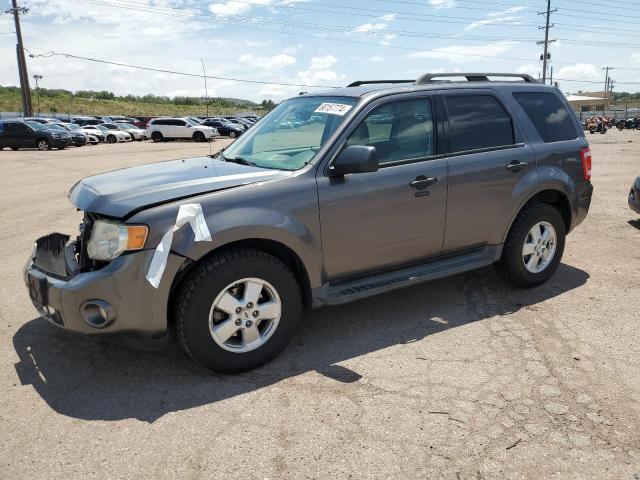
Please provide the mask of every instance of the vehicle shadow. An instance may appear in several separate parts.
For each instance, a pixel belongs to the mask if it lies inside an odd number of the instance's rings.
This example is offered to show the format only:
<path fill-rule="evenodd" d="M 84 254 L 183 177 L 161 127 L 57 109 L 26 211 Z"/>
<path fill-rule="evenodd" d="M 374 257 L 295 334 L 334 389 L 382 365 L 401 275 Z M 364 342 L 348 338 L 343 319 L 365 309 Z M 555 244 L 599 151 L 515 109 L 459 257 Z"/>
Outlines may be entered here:
<path fill-rule="evenodd" d="M 132 418 L 152 422 L 169 412 L 183 410 L 220 401 L 274 384 L 286 378 L 314 371 L 341 383 L 357 382 L 362 376 L 338 363 L 389 347 L 413 342 L 445 330 L 500 315 L 508 314 L 566 293 L 585 284 L 590 275 L 579 269 L 562 264 L 553 278 L 543 286 L 527 290 L 510 287 L 498 278 L 491 268 L 411 287 L 346 305 L 307 312 L 299 330 L 289 347 L 273 362 L 252 372 L 229 376 L 213 374 L 192 362 L 173 339 L 163 351 L 148 352 L 131 349 L 115 338 L 76 336 L 60 330 L 40 318 L 27 322 L 13 336 L 14 346 L 20 360 L 15 366 L 22 385 L 32 385 L 46 403 L 58 413 L 80 419 L 105 421 Z"/>
<path fill-rule="evenodd" d="M 629 219 L 628 224 L 637 229 L 640 230 L 640 220 L 630 220 Z"/>

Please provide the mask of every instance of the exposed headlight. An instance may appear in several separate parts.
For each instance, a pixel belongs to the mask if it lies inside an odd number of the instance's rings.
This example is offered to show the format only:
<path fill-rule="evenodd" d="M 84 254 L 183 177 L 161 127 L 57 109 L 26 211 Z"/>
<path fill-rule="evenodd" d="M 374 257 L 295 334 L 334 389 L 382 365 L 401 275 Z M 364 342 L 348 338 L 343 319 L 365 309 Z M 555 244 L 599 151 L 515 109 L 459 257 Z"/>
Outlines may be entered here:
<path fill-rule="evenodd" d="M 132 250 L 139 250 L 143 248 L 147 238 L 148 232 L 148 227 L 143 225 L 127 225 L 115 222 L 98 220 L 94 223 L 91 237 L 87 245 L 87 252 L 89 257 L 95 260 L 108 261 L 116 258 L 124 252 Z"/>

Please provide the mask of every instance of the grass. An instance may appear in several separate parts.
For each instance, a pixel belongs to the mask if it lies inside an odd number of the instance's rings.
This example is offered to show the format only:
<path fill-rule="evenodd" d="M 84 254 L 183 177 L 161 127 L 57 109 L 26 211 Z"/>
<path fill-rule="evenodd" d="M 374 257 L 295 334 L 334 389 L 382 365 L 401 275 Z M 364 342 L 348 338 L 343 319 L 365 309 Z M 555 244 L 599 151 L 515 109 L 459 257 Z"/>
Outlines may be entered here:
<path fill-rule="evenodd" d="M 79 97 L 69 92 L 62 92 L 55 94 L 48 92 L 39 96 L 37 92 L 32 89 L 32 101 L 34 114 L 39 111 L 45 115 L 55 114 L 59 116 L 68 114 L 85 115 L 105 115 L 174 116 L 202 116 L 207 115 L 207 106 L 204 101 L 193 105 L 180 105 L 172 103 L 149 103 L 122 99 L 100 99 Z M 231 101 L 223 99 L 211 99 L 208 109 L 208 115 L 229 114 L 246 111 L 254 111 L 258 113 L 262 113 L 260 106 L 236 105 Z M 22 112 L 20 93 L 10 88 L 0 87 L 0 112 Z"/>

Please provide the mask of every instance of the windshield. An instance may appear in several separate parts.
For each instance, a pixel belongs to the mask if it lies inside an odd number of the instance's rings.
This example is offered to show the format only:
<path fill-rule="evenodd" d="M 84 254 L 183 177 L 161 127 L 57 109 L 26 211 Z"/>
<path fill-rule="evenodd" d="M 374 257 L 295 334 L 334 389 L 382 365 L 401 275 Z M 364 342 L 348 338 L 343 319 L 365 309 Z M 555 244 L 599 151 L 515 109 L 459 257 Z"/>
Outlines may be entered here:
<path fill-rule="evenodd" d="M 102 125 L 99 125 L 96 127 L 105 132 L 108 132 L 109 130 L 110 129 Z"/>
<path fill-rule="evenodd" d="M 225 150 L 224 157 L 231 161 L 240 159 L 261 167 L 288 170 L 297 170 L 310 162 L 315 155 L 342 123 L 347 113 L 357 102 L 357 98 L 349 97 L 321 97 L 299 97 L 284 101 L 234 143 Z"/>
<path fill-rule="evenodd" d="M 36 121 L 25 121 L 26 124 L 34 130 L 40 131 L 42 130 L 46 130 L 46 127 L 42 126 L 44 125 Z"/>
<path fill-rule="evenodd" d="M 193 126 L 198 126 L 199 124 L 193 120 L 189 118 L 185 118 L 182 120 L 184 120 Z"/>
<path fill-rule="evenodd" d="M 66 131 L 67 131 L 64 127 L 58 124 L 49 124 L 45 125 L 45 127 L 51 130 Z"/>
<path fill-rule="evenodd" d="M 81 128 L 81 127 L 75 124 L 66 124 L 64 125 L 67 129 L 72 130 L 80 130 Z"/>
<path fill-rule="evenodd" d="M 136 129 L 138 128 L 133 125 L 128 123 L 119 123 L 117 124 L 120 129 Z"/>

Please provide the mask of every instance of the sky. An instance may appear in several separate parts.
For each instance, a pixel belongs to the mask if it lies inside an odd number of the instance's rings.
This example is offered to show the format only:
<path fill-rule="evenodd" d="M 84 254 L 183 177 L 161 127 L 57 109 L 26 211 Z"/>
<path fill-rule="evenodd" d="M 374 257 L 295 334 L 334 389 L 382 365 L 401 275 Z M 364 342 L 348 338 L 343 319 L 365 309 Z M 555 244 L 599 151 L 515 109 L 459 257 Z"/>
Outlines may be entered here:
<path fill-rule="evenodd" d="M 544 38 L 544 16 L 538 14 L 547 3 L 540 0 L 168 0 L 19 0 L 19 4 L 30 9 L 21 19 L 25 47 L 36 57 L 27 57 L 29 75 L 42 74 L 41 86 L 51 88 L 106 90 L 119 94 L 139 94 L 204 96 L 203 65 L 208 76 L 291 84 L 287 85 L 251 83 L 208 78 L 208 96 L 280 100 L 304 91 L 324 90 L 334 86 L 343 86 L 357 79 L 412 79 L 426 72 L 494 71 L 527 73 L 537 77 L 541 72 L 541 47 L 535 42 Z M 608 3 L 605 11 L 597 0 L 553 0 L 551 39 L 558 39 L 550 45 L 555 78 L 564 92 L 602 91 L 604 83 L 603 65 L 611 65 L 616 91 L 640 91 L 640 2 L 629 0 Z M 0 17 L 0 85 L 18 85 L 13 17 L 4 13 Z M 52 52 L 192 74 L 192 77 L 70 58 Z M 10 9 L 11 0 L 0 0 L 0 10 Z"/>

